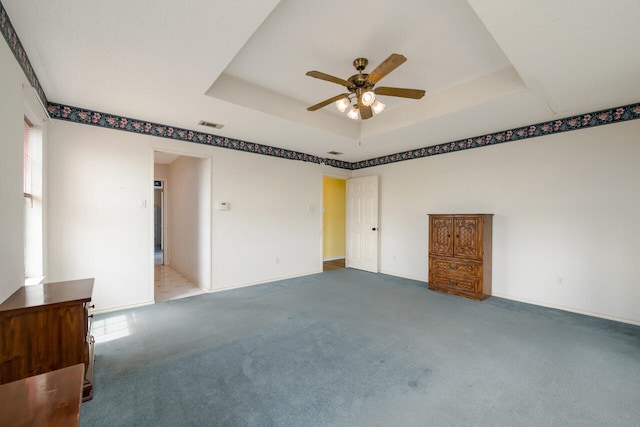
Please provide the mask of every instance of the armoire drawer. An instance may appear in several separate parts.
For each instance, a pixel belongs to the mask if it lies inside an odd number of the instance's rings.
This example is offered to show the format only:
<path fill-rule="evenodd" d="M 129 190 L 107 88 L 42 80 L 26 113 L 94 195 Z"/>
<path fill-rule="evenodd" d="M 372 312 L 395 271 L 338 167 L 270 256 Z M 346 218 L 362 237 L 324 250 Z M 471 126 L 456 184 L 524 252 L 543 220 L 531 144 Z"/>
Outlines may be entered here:
<path fill-rule="evenodd" d="M 430 271 L 443 273 L 445 275 L 450 275 L 448 274 L 459 276 L 461 275 L 475 277 L 482 277 L 482 267 L 480 263 L 465 261 L 454 260 L 446 258 L 430 257 L 429 270 Z"/>
<path fill-rule="evenodd" d="M 430 276 L 429 285 L 455 290 L 471 292 L 478 292 L 480 280 L 477 278 L 465 278 L 448 276 L 433 272 Z"/>

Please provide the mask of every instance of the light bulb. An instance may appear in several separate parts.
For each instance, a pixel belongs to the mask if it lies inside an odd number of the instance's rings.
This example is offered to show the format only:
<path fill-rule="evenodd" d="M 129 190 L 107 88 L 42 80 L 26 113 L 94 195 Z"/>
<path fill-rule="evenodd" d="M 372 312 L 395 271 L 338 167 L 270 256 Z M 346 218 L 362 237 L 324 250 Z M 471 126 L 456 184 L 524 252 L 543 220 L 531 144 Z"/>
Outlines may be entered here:
<path fill-rule="evenodd" d="M 380 114 L 384 109 L 386 105 L 383 103 L 377 100 L 372 104 L 371 108 L 375 114 Z"/>
<path fill-rule="evenodd" d="M 348 117 L 354 120 L 357 120 L 359 116 L 359 111 L 357 105 L 354 105 L 351 109 L 347 114 Z"/>
<path fill-rule="evenodd" d="M 361 99 L 361 103 L 366 106 L 371 106 L 375 101 L 375 96 L 374 92 L 370 91 L 368 91 L 363 93 Z"/>
<path fill-rule="evenodd" d="M 344 97 L 336 101 L 336 105 L 340 112 L 344 112 L 350 104 L 350 100 L 346 97 Z"/>

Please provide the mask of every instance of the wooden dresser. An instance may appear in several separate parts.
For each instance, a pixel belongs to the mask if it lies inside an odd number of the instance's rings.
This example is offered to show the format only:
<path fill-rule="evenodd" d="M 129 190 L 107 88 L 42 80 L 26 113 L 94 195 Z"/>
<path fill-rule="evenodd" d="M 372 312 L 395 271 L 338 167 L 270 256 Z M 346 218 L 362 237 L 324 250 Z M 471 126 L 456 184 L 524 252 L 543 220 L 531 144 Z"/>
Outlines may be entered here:
<path fill-rule="evenodd" d="M 492 214 L 429 214 L 429 265 L 428 288 L 477 300 L 483 300 L 491 296 L 491 282 Z"/>
<path fill-rule="evenodd" d="M 89 312 L 94 280 L 88 279 L 51 283 L 33 286 L 23 286 L 0 305 L 0 384 L 6 383 L 82 363 L 85 367 L 82 396 L 84 401 L 92 399 L 93 385 L 94 340 L 92 335 Z"/>
<path fill-rule="evenodd" d="M 35 427 L 77 427 L 79 423 L 80 410 L 84 372 L 84 364 L 79 364 L 56 370 L 0 385 L 0 395 L 2 399 L 0 403 L 0 425 L 4 427 L 22 427 L 26 426 Z"/>

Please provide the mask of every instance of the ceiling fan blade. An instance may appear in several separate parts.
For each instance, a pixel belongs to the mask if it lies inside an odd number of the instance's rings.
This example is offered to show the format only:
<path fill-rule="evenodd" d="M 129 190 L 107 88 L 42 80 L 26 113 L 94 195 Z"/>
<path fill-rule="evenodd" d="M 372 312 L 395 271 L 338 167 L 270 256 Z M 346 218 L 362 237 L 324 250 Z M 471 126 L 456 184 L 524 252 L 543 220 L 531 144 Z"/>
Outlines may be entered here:
<path fill-rule="evenodd" d="M 379 81 L 388 74 L 399 66 L 406 62 L 407 58 L 402 55 L 393 53 L 369 74 L 366 80 L 371 83 L 375 83 Z"/>
<path fill-rule="evenodd" d="M 353 84 L 349 81 L 314 70 L 315 71 L 310 71 L 306 73 L 306 75 L 312 77 L 327 81 L 341 85 L 347 87 L 353 86 Z"/>
<path fill-rule="evenodd" d="M 344 94 L 340 94 L 314 105 L 307 108 L 308 111 L 314 111 L 319 109 L 340 99 L 348 96 L 350 94 L 346 93 Z"/>
<path fill-rule="evenodd" d="M 360 105 L 359 108 L 361 119 L 363 119 L 363 120 L 371 118 L 373 115 L 372 110 L 370 106 Z"/>
<path fill-rule="evenodd" d="M 392 96 L 408 98 L 417 99 L 421 99 L 425 94 L 425 90 L 412 89 L 389 87 L 378 87 L 374 89 L 375 94 L 380 95 Z"/>

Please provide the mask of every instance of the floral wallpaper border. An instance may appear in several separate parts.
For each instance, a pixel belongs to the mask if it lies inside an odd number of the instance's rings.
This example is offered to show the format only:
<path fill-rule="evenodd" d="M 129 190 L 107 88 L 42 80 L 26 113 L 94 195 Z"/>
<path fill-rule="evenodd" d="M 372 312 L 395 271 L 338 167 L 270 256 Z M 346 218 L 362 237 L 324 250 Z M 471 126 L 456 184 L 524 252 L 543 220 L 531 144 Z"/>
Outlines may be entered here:
<path fill-rule="evenodd" d="M 90 125 L 148 135 L 176 140 L 201 144 L 276 157 L 320 164 L 324 164 L 338 168 L 351 169 L 351 163 L 333 159 L 326 159 L 313 155 L 266 145 L 259 144 L 187 129 L 104 113 L 50 102 L 47 109 L 52 119 L 64 120 L 82 124 Z"/>
<path fill-rule="evenodd" d="M 9 47 L 22 69 L 31 85 L 35 89 L 44 105 L 47 105 L 47 98 L 27 55 L 17 34 L 2 3 L 0 1 L 0 31 L 4 37 Z"/>
<path fill-rule="evenodd" d="M 352 163 L 350 168 L 354 170 L 408 160 L 482 147 L 531 138 L 615 123 L 631 120 L 640 119 L 640 103 L 627 105 L 540 123 L 459 140 L 411 150 Z"/>
<path fill-rule="evenodd" d="M 402 161 L 432 156 L 515 141 L 631 120 L 640 119 L 640 103 L 633 104 L 536 124 L 411 150 L 356 162 L 347 162 L 274 147 L 156 123 L 150 122 L 54 103 L 48 103 L 48 112 L 52 118 L 108 128 L 225 148 L 294 160 L 316 163 L 349 170 L 354 170 L 394 163 Z"/>

